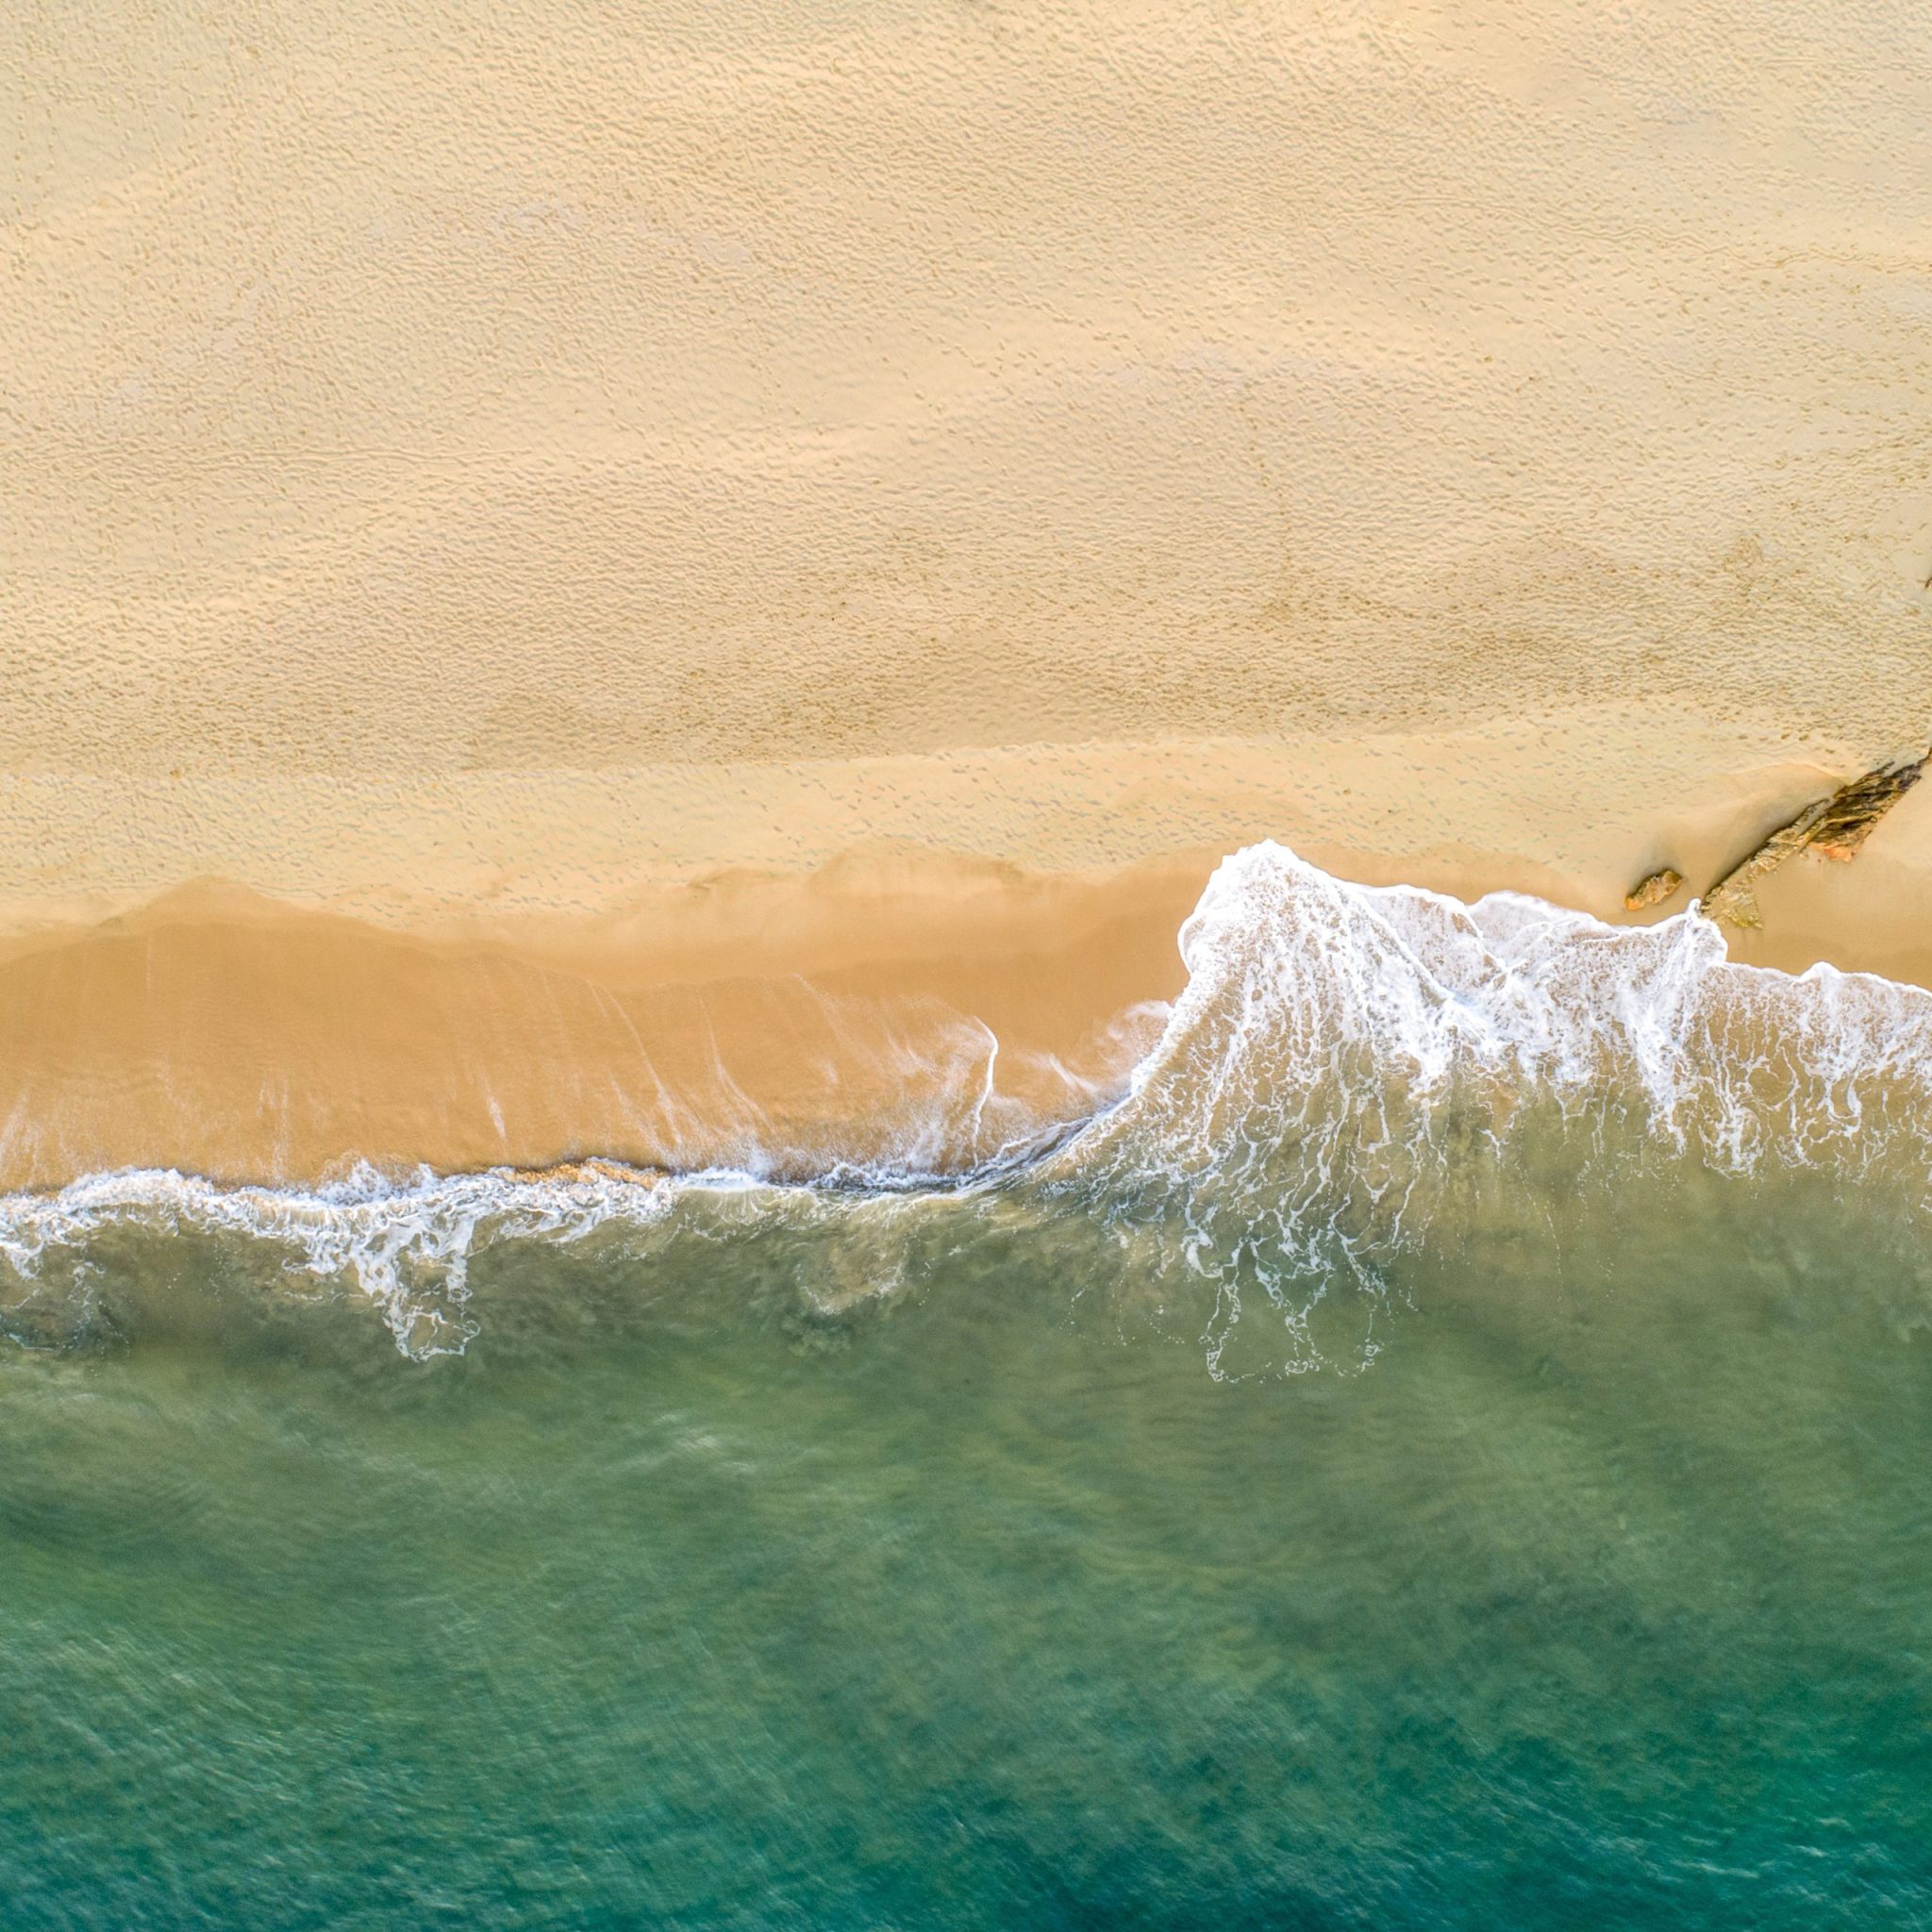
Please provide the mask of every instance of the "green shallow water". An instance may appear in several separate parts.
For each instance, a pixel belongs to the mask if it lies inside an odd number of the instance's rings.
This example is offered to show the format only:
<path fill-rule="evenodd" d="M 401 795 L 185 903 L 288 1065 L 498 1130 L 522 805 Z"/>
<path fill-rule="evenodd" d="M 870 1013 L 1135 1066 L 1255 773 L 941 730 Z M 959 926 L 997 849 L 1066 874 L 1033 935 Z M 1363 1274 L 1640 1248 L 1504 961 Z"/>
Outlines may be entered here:
<path fill-rule="evenodd" d="M 894 1235 L 883 1293 L 879 1230 L 737 1219 L 686 1238 L 506 1245 L 475 1262 L 476 1339 L 464 1357 L 410 1363 L 355 1293 L 297 1298 L 249 1243 L 140 1230 L 104 1241 L 84 1269 L 86 1315 L 54 1350 L 0 1353 L 0 1915 L 7 1926 L 1879 1926 L 1932 1924 L 1932 1336 L 1916 1220 L 1807 1181 L 1678 1180 L 1472 1217 L 1402 1262 L 1366 1370 L 1215 1380 L 1199 1338 L 1211 1304 L 1074 1208 L 934 1208 Z"/>

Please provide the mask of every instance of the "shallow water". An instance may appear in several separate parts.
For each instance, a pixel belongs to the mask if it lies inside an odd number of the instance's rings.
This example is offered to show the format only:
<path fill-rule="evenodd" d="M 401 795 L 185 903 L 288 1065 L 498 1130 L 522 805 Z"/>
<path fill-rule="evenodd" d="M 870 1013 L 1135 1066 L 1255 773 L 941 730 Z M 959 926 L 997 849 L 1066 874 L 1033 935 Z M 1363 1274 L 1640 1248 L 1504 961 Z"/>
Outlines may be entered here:
<path fill-rule="evenodd" d="M 496 1197 L 495 1221 L 454 1182 L 382 1199 L 217 1211 L 150 1178 L 78 1204 L 14 1203 L 0 1365 L 0 1912 L 12 1926 L 1922 1925 L 1932 1922 L 1932 1283 L 1909 998 L 1890 989 L 1884 1047 L 1825 1060 L 1787 1014 L 1731 1032 L 1724 1097 L 1698 1072 L 1710 1015 L 1678 997 L 1668 1091 L 1611 1052 L 1571 1074 L 1472 1025 L 1494 957 L 1455 983 L 1417 953 L 1296 965 L 1298 901 L 1229 982 L 1207 958 L 1133 1097 L 1069 1147 L 959 1191 L 899 1183 L 839 1191 L 730 1184 Z M 1432 1035 L 1402 1002 L 1420 960 L 1436 989 Z M 1805 998 L 1769 977 L 1741 983 L 1761 1005 Z"/>

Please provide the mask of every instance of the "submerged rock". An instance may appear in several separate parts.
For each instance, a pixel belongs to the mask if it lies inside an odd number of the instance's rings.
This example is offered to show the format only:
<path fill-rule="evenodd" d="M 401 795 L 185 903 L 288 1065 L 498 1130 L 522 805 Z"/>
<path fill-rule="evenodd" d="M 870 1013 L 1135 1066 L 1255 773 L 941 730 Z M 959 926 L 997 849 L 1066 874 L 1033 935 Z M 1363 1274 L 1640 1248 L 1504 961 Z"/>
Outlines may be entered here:
<path fill-rule="evenodd" d="M 1807 807 L 1797 817 L 1776 831 L 1738 866 L 1718 881 L 1703 898 L 1703 910 L 1710 919 L 1740 927 L 1757 927 L 1763 923 L 1754 891 L 1757 883 L 1796 853 L 1809 848 L 1842 861 L 1853 858 L 1877 823 L 1922 777 L 1927 756 L 1880 767 Z"/>
<path fill-rule="evenodd" d="M 1667 901 L 1684 886 L 1684 875 L 1674 868 L 1666 866 L 1647 875 L 1625 895 L 1624 903 L 1626 910 L 1638 911 Z"/>

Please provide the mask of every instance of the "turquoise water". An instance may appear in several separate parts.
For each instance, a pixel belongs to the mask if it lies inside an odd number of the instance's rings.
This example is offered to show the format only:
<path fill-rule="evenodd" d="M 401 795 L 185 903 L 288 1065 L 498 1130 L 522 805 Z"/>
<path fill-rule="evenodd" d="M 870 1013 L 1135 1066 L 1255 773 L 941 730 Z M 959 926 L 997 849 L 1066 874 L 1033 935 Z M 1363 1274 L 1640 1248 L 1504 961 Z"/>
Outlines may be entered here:
<path fill-rule="evenodd" d="M 1932 1273 L 1908 995 L 1697 971 L 1660 1072 L 1641 1002 L 1707 941 L 1692 922 L 1639 954 L 1594 934 L 1582 1050 L 1495 1016 L 1527 1010 L 1520 907 L 1485 913 L 1488 951 L 1455 978 L 1424 929 L 1441 904 L 1336 895 L 1299 871 L 1228 978 L 1194 932 L 1194 984 L 1132 1097 L 1066 1147 L 955 1191 L 888 1177 L 846 1191 L 640 1184 L 631 1205 L 447 1185 L 240 1205 L 148 1177 L 8 1210 L 0 1407 L 0 1922 L 37 1926 L 1901 1926 L 1932 1924 Z M 1346 933 L 1347 974 L 1297 949 L 1333 907 L 1383 923 L 1378 964 Z M 1712 1041 L 1748 1078 L 1708 1078 Z"/>

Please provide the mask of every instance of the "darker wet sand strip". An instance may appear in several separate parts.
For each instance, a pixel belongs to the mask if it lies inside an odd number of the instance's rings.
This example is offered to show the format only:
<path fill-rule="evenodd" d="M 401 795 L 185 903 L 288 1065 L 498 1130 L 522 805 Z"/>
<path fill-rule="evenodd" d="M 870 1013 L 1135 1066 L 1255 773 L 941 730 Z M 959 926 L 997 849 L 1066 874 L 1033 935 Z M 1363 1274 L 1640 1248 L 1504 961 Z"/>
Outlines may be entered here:
<path fill-rule="evenodd" d="M 824 881 L 727 885 L 656 907 L 653 918 L 466 940 L 416 936 L 204 886 L 174 893 L 140 913 L 16 949 L 0 962 L 0 1187 L 42 1188 L 125 1165 L 173 1167 L 227 1180 L 314 1180 L 365 1158 L 386 1166 L 542 1166 L 592 1154 L 676 1170 L 754 1162 L 790 1175 L 891 1158 L 938 1170 L 964 1168 L 1102 1105 L 1155 1035 L 1159 1017 L 1134 1009 L 1173 997 L 1184 980 L 1174 938 L 1209 866 L 1191 859 L 1102 881 L 1055 881 L 941 869 L 942 892 L 856 892 Z"/>

